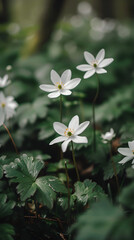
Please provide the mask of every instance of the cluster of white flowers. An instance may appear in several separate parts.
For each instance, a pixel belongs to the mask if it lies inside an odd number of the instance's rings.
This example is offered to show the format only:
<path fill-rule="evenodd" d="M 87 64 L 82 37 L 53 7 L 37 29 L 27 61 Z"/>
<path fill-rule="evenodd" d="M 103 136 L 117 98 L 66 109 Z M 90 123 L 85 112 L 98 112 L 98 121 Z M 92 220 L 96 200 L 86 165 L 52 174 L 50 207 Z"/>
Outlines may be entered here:
<path fill-rule="evenodd" d="M 0 76 L 0 89 L 2 89 L 0 92 L 0 126 L 4 124 L 4 122 L 10 118 L 12 118 L 14 116 L 15 112 L 15 110 L 18 105 L 16 101 L 13 100 L 15 99 L 11 96 L 5 97 L 3 90 L 2 92 L 3 88 L 9 85 L 10 84 L 10 80 L 8 79 L 8 75 L 5 75 L 2 79 Z"/>
<path fill-rule="evenodd" d="M 63 123 L 58 122 L 54 122 L 53 126 L 55 131 L 59 134 L 62 135 L 50 142 L 50 145 L 60 142 L 64 142 L 62 144 L 62 151 L 65 152 L 69 143 L 69 142 L 82 143 L 87 143 L 88 141 L 86 137 L 78 136 L 80 134 L 87 128 L 90 122 L 88 121 L 84 122 L 79 125 L 79 118 L 76 114 L 71 120 L 67 128 Z M 80 78 L 76 78 L 71 80 L 71 70 L 68 69 L 62 73 L 61 78 L 58 73 L 54 70 L 51 71 L 51 80 L 53 84 L 54 85 L 47 84 L 43 84 L 39 86 L 41 90 L 45 91 L 46 92 L 50 92 L 48 95 L 49 98 L 56 98 L 60 96 L 61 95 L 69 95 L 73 92 L 69 91 L 73 89 L 80 83 L 81 79 Z M 108 72 L 102 67 L 107 67 L 111 62 L 112 64 L 113 58 L 104 59 L 105 55 L 105 50 L 103 49 L 99 51 L 99 52 L 95 58 L 92 54 L 88 52 L 84 52 L 84 55 L 86 60 L 88 64 L 82 65 L 80 65 L 76 68 L 82 71 L 86 71 L 84 78 L 88 78 L 92 76 L 94 73 L 99 74 Z"/>

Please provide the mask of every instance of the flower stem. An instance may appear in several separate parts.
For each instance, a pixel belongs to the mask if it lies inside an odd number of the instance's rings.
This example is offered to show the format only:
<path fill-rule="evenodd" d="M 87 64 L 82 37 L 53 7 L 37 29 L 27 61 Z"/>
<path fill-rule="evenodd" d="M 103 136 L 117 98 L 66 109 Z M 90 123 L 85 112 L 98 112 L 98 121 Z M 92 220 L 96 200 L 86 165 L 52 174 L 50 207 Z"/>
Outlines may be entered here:
<path fill-rule="evenodd" d="M 11 140 L 14 147 L 16 153 L 19 154 L 18 150 L 14 141 L 9 130 L 3 122 L 3 126 L 6 130 Z"/>
<path fill-rule="evenodd" d="M 62 95 L 60 95 L 60 121 L 62 124 Z M 63 153 L 61 148 L 60 151 L 60 158 L 63 159 Z"/>
<path fill-rule="evenodd" d="M 60 121 L 62 124 L 62 95 L 60 95 Z"/>
<path fill-rule="evenodd" d="M 65 160 L 65 170 L 67 183 L 68 195 L 68 213 L 70 213 L 70 194 L 69 181 L 69 177 L 68 173 L 67 164 Z"/>
<path fill-rule="evenodd" d="M 72 148 L 72 155 L 75 168 L 77 176 L 77 180 L 80 181 L 79 173 L 78 170 L 75 157 L 74 151 L 73 142 L 71 140 Z"/>
<path fill-rule="evenodd" d="M 93 147 L 95 153 L 96 151 L 96 128 L 95 113 L 95 104 L 97 100 L 99 93 L 100 83 L 98 75 L 96 73 L 97 77 L 97 81 L 98 79 L 97 85 L 97 89 L 96 94 L 93 100 L 92 106 L 93 116 Z"/>
<path fill-rule="evenodd" d="M 34 201 L 36 213 L 37 220 L 39 216 L 38 211 L 38 205 L 35 198 L 34 196 Z"/>
<path fill-rule="evenodd" d="M 112 162 L 112 166 L 113 168 L 114 174 L 116 181 L 116 182 L 118 193 L 120 192 L 119 182 L 118 179 L 116 167 L 113 159 L 112 152 L 112 142 L 110 142 L 110 157 Z"/>

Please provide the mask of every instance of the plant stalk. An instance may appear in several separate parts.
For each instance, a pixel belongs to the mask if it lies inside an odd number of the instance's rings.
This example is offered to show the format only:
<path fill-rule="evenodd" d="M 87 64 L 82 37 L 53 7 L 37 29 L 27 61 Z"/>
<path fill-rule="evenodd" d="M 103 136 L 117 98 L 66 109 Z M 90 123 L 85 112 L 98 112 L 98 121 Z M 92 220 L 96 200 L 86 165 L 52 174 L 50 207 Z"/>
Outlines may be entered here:
<path fill-rule="evenodd" d="M 77 180 L 80 181 L 79 173 L 78 170 L 75 157 L 74 151 L 73 142 L 71 140 L 72 148 L 72 153 L 73 161 L 75 168 L 77 176 Z"/>
<path fill-rule="evenodd" d="M 96 151 L 96 127 L 95 112 L 95 105 L 99 94 L 100 84 L 99 78 L 97 74 L 96 73 L 97 77 L 97 89 L 96 94 L 93 100 L 92 105 L 93 119 L 93 149 L 95 153 Z"/>
<path fill-rule="evenodd" d="M 118 193 L 120 192 L 120 189 L 118 177 L 116 167 L 113 159 L 112 150 L 112 143 L 110 140 L 110 157 L 112 162 L 112 166 L 113 168 L 114 174 L 116 181 L 116 182 Z"/>
<path fill-rule="evenodd" d="M 60 121 L 62 124 L 62 95 L 60 95 Z M 60 151 L 60 158 L 63 159 L 63 153 L 61 148 Z"/>
<path fill-rule="evenodd" d="M 60 95 L 60 121 L 62 124 L 62 95 Z"/>
<path fill-rule="evenodd" d="M 66 160 L 65 162 L 65 170 L 67 183 L 68 195 L 68 212 L 70 215 L 70 194 L 69 181 L 69 176 L 67 166 Z"/>
<path fill-rule="evenodd" d="M 19 154 L 18 150 L 15 143 L 9 130 L 3 122 L 3 126 L 7 132 L 11 140 L 14 147 L 16 153 Z"/>

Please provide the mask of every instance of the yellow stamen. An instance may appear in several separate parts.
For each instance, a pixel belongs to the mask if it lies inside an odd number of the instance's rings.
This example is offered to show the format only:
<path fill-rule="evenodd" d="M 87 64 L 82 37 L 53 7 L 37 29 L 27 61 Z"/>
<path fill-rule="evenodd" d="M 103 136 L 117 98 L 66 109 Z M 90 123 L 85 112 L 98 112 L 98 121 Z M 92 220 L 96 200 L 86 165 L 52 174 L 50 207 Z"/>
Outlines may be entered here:
<path fill-rule="evenodd" d="M 1 103 L 1 107 L 3 108 L 7 105 L 4 103 L 5 102 Z"/>
<path fill-rule="evenodd" d="M 95 62 L 93 65 L 96 69 L 97 65 Z"/>
<path fill-rule="evenodd" d="M 58 89 L 62 89 L 62 87 L 59 83 L 58 88 Z"/>
<path fill-rule="evenodd" d="M 73 129 L 67 128 L 64 133 L 65 136 L 69 136 L 69 138 L 72 134 L 73 136 L 74 130 Z"/>

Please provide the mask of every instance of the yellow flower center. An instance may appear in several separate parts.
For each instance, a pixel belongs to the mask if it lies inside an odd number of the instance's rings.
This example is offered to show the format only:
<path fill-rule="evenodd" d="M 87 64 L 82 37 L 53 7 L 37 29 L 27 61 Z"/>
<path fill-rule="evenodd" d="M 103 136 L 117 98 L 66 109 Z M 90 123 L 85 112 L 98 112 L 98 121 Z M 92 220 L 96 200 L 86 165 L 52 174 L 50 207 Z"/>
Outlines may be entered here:
<path fill-rule="evenodd" d="M 133 156 L 134 154 L 134 150 L 132 150 Z"/>
<path fill-rule="evenodd" d="M 67 128 L 64 133 L 65 136 L 69 136 L 69 137 L 73 135 L 74 131 L 73 129 Z"/>
<path fill-rule="evenodd" d="M 2 109 L 3 108 L 7 105 L 3 102 L 1 104 Z"/>
<path fill-rule="evenodd" d="M 65 85 L 61 82 L 56 82 L 57 87 L 60 91 L 63 87 Z"/>
<path fill-rule="evenodd" d="M 63 88 L 62 87 L 59 83 L 58 88 L 59 90 Z"/>
<path fill-rule="evenodd" d="M 95 64 L 94 62 L 93 67 L 95 67 L 96 69 L 97 65 L 96 62 Z"/>

